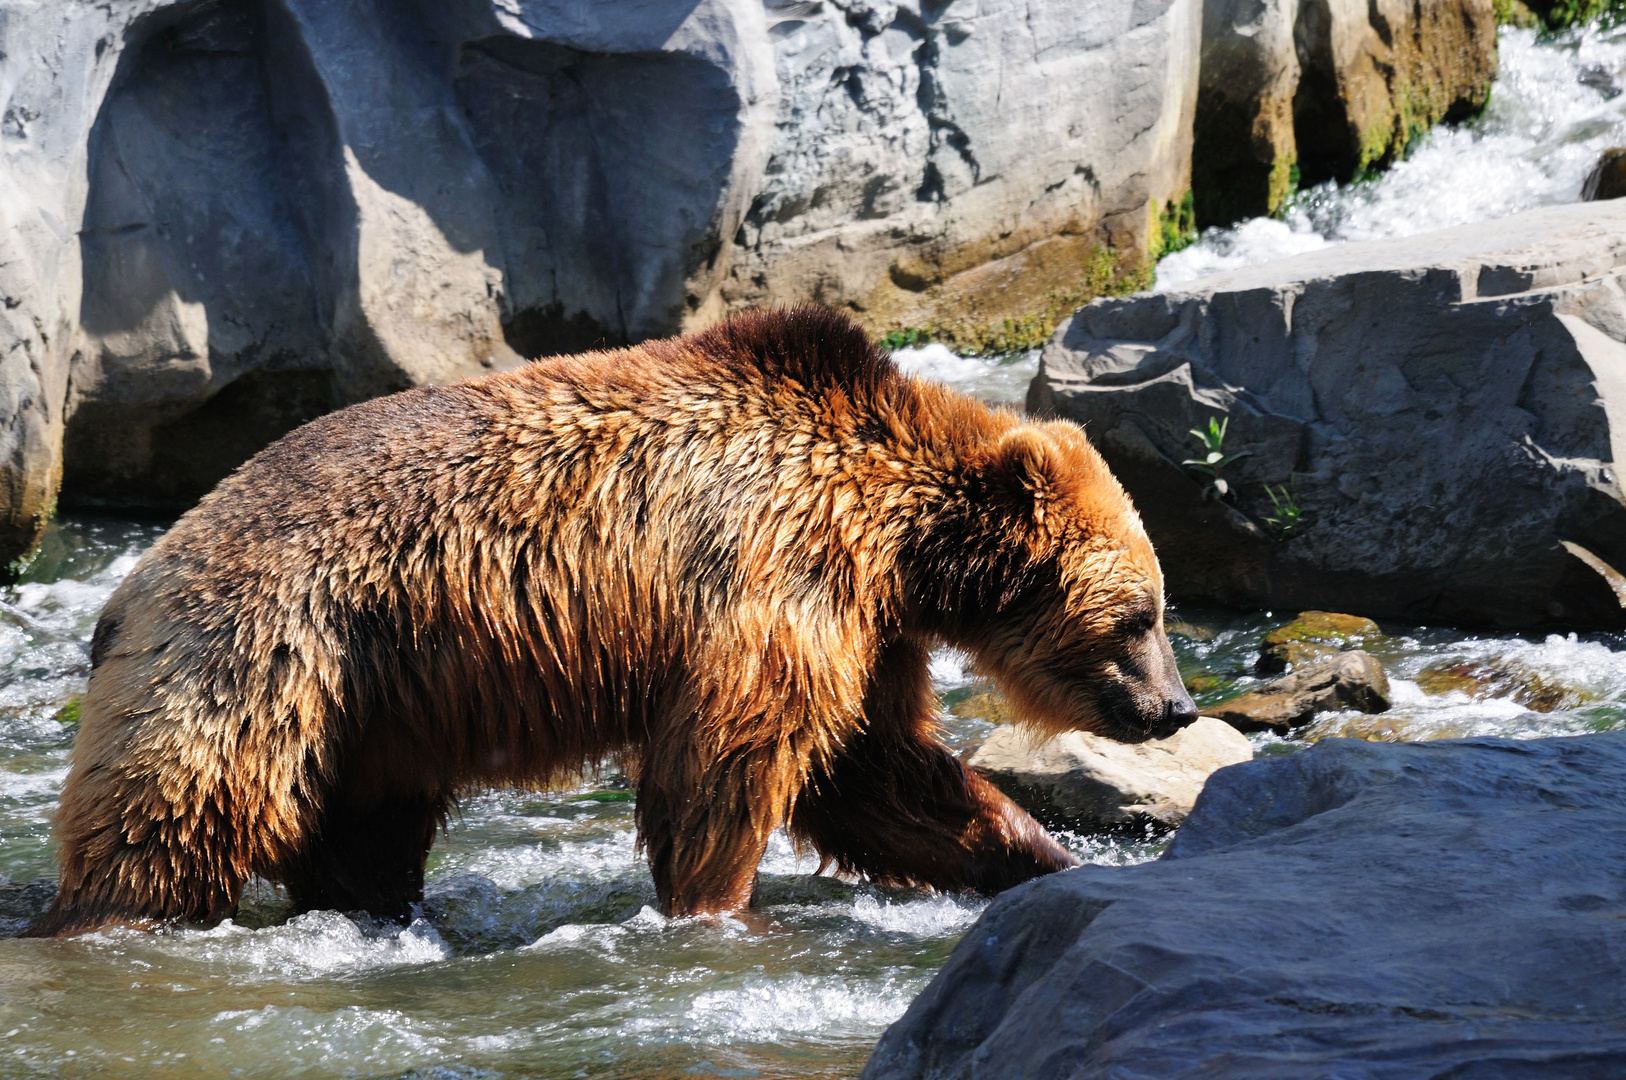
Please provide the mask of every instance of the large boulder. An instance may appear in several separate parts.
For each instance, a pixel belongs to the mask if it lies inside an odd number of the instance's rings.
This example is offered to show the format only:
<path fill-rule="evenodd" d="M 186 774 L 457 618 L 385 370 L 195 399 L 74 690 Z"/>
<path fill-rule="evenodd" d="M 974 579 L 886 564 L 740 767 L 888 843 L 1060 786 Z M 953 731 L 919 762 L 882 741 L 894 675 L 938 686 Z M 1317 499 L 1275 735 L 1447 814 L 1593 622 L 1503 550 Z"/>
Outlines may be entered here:
<path fill-rule="evenodd" d="M 1559 543 L 1577 543 L 1614 568 L 1626 566 L 1626 507 L 1618 471 L 1626 456 L 1626 202 L 1563 205 L 1401 240 L 1350 244 L 1201 279 L 1180 291 L 1093 302 L 1062 326 L 1044 351 L 1027 407 L 1081 422 L 1133 496 L 1159 552 L 1172 596 L 1251 606 L 1359 611 L 1369 616 L 1510 626 L 1548 622 L 1617 627 L 1626 617 L 1606 578 Z M 1180 463 L 1202 450 L 1191 431 L 1227 416 L 1223 451 L 1248 453 L 1224 467 L 1232 497 L 1215 499 L 1208 475 Z M 1289 529 L 1278 506 L 1285 497 L 1301 512 Z"/>
<path fill-rule="evenodd" d="M 1011 0 L 1005 3 L 773 2 L 754 0 L 187 0 L 52 4 L 0 0 L 0 562 L 29 547 L 61 483 L 64 502 L 183 507 L 259 446 L 319 412 L 372 395 L 518 364 L 521 358 L 691 329 L 744 305 L 813 300 L 849 306 L 877 328 L 927 325 L 964 338 L 1041 336 L 1081 298 L 1145 274 L 1153 238 L 1187 192 L 1200 14 L 1196 0 Z"/>
<path fill-rule="evenodd" d="M 1210 0 L 1204 5 L 1200 86 L 1195 125 L 1194 189 L 1197 224 L 1207 226 L 1275 213 L 1298 184 L 1348 180 L 1364 169 L 1388 165 L 1437 122 L 1466 118 L 1485 104 L 1497 70 L 1495 14 L 1493 0 L 1362 0 Z"/>
<path fill-rule="evenodd" d="M 1612 1077 L 1626 1061 L 1626 987 L 1617 970 L 1626 946 L 1626 881 L 1617 853 L 1626 845 L 1626 733 L 1522 742 L 1489 739 L 1413 744 L 1328 741 L 1293 756 L 1258 760 L 1217 772 L 1162 860 L 1130 867 L 1085 866 L 1003 893 L 962 939 L 942 971 L 880 1040 L 863 1074 L 866 1080 L 1179 1077 L 1236 1080 Z"/>
<path fill-rule="evenodd" d="M 1219 768 L 1252 759 L 1253 751 L 1249 740 L 1228 724 L 1216 719 L 1201 718 L 1166 739 L 1127 744 L 1083 732 L 1068 732 L 1034 743 L 1020 727 L 1000 726 L 966 758 L 966 763 L 1048 826 L 1086 831 L 1176 825 L 1188 816 L 1207 778 Z"/>

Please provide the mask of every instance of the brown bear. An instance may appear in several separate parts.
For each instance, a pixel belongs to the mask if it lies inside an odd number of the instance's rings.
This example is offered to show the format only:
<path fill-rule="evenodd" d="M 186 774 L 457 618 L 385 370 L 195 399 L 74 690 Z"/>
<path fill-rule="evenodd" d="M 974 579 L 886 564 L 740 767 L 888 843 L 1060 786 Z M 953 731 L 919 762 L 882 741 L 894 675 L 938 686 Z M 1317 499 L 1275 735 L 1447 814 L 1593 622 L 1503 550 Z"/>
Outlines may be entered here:
<path fill-rule="evenodd" d="M 705 332 L 621 350 L 542 360 L 510 373 L 396 393 L 317 419 L 258 454 L 177 522 L 115 592 L 93 635 L 91 677 L 57 823 L 61 892 L 33 933 L 230 915 L 250 874 L 283 883 L 299 909 L 338 908 L 403 919 L 421 895 L 427 849 L 458 793 L 493 785 L 553 785 L 608 757 L 621 760 L 636 783 L 636 819 L 663 909 L 676 915 L 733 911 L 749 904 L 757 862 L 778 825 L 842 870 L 881 882 L 994 892 L 1076 861 L 1010 800 L 962 766 L 937 739 L 927 653 L 940 643 L 966 651 L 1040 730 L 1084 729 L 1129 741 L 1165 736 L 1196 717 L 1163 630 L 1160 568 L 1129 500 L 1076 426 L 1027 423 L 936 384 L 902 376 L 856 325 L 826 309 L 746 313 Z"/>

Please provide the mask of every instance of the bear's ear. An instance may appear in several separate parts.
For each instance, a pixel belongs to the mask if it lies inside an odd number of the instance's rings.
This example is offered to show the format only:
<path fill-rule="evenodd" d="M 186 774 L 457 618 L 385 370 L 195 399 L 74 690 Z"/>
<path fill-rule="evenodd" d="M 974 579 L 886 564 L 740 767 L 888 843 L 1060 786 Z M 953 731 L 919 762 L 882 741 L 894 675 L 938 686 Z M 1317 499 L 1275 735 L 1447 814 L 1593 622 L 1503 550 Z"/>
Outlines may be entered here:
<path fill-rule="evenodd" d="M 982 467 L 983 481 L 991 498 L 1043 528 L 1069 487 L 1069 476 L 1056 447 L 1042 432 L 1029 427 L 1020 427 L 1006 434 L 994 447 Z"/>

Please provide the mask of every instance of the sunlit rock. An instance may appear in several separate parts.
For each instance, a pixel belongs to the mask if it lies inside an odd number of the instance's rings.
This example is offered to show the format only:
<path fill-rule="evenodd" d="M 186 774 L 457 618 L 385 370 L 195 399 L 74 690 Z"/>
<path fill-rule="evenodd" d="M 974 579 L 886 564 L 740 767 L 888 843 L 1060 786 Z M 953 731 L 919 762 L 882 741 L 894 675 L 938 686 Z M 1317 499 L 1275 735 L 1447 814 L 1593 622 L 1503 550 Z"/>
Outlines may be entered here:
<path fill-rule="evenodd" d="M 1193 185 L 1198 225 L 1222 225 L 1276 213 L 1299 183 L 1347 182 L 1364 169 L 1389 165 L 1440 120 L 1466 119 L 1484 104 L 1497 71 L 1496 22 L 1492 0 L 1436 0 L 1415 4 L 1391 0 L 1357 3 L 1323 0 L 1210 0 L 1204 5 L 1201 79 L 1196 119 Z"/>
<path fill-rule="evenodd" d="M 1560 544 L 1572 540 L 1613 566 L 1626 566 L 1626 500 L 1617 474 L 1626 453 L 1626 202 L 1561 205 L 1400 240 L 1349 244 L 1200 279 L 1174 292 L 1095 302 L 1079 310 L 1044 350 L 1028 408 L 1080 421 L 1131 493 L 1159 553 L 1172 596 L 1252 607 L 1340 609 L 1423 622 L 1621 626 L 1626 615 L 1605 579 Z M 1223 450 L 1247 454 L 1226 466 L 1233 498 L 1206 498 L 1207 477 L 1180 463 L 1202 449 L 1191 432 L 1228 416 Z M 1298 513 L 1290 523 L 1278 504 L 1289 497 Z"/>
<path fill-rule="evenodd" d="M 1249 1080 L 1319 1077 L 1612 1077 L 1626 1055 L 1626 987 L 1617 970 L 1626 946 L 1626 901 L 1617 853 L 1626 843 L 1626 734 L 1522 742 L 1489 739 L 1402 745 L 1339 741 L 1217 772 L 1162 860 L 1128 868 L 1090 866 L 1037 880 L 1002 895 L 964 936 L 942 971 L 879 1042 L 862 1076 L 867 1080 L 1161 1077 Z"/>
<path fill-rule="evenodd" d="M 951 340 L 1039 341 L 1079 299 L 1145 279 L 1154 244 L 1187 194 L 1201 10 L 1196 0 L 1036 0 L 1004 5 L 717 0 L 389 3 L 378 0 L 146 0 L 108 5 L 0 3 L 0 563 L 32 545 L 58 491 L 78 505 L 184 508 L 265 443 L 322 412 L 373 395 L 515 365 L 525 358 L 693 329 L 739 307 L 815 300 L 850 307 L 878 330 L 917 325 Z"/>
<path fill-rule="evenodd" d="M 1168 738 L 1130 745 L 1082 732 L 1069 732 L 1035 744 L 1019 727 L 1000 726 L 967 759 L 967 763 L 1045 824 L 1084 831 L 1138 824 L 1174 825 L 1186 817 L 1208 777 L 1218 768 L 1252 759 L 1252 746 L 1246 738 L 1220 721 L 1200 719 Z"/>
<path fill-rule="evenodd" d="M 1390 688 L 1382 664 L 1362 650 L 1351 650 L 1309 663 L 1258 690 L 1205 709 L 1205 714 L 1220 719 L 1243 732 L 1269 730 L 1282 735 L 1311 721 L 1318 713 L 1347 710 L 1378 714 L 1390 708 Z"/>
<path fill-rule="evenodd" d="M 1334 655 L 1339 652 L 1358 648 L 1383 636 L 1376 623 L 1363 617 L 1323 611 L 1304 611 L 1292 622 L 1272 630 L 1265 635 L 1255 669 L 1259 674 L 1274 674 Z"/>

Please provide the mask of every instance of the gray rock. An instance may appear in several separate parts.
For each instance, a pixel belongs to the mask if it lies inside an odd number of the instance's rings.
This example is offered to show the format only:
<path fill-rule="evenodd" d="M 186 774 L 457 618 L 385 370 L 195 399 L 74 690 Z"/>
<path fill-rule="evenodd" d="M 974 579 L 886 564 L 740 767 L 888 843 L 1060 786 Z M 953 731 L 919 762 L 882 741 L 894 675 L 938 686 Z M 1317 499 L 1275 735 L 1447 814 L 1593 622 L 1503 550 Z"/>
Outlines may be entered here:
<path fill-rule="evenodd" d="M 1217 772 L 1163 860 L 1132 867 L 1089 866 L 1037 880 L 1002 895 L 967 933 L 942 971 L 881 1040 L 863 1074 L 866 1080 L 1059 1077 L 1233 1080 L 1405 1080 L 1615 1077 L 1626 1071 L 1626 987 L 1617 970 L 1626 944 L 1626 818 L 1618 796 L 1626 782 L 1626 733 L 1522 742 L 1486 739 L 1409 745 L 1332 740 L 1290 757 L 1263 759 Z"/>
<path fill-rule="evenodd" d="M 1029 393 L 1029 409 L 1079 420 L 1133 496 L 1158 550 L 1173 596 L 1253 606 L 1359 611 L 1369 616 L 1516 626 L 1548 622 L 1619 627 L 1626 619 L 1606 580 L 1559 545 L 1572 540 L 1613 566 L 1626 566 L 1626 514 L 1617 469 L 1626 446 L 1626 306 L 1626 202 L 1564 205 L 1402 240 L 1351 244 L 1201 279 L 1182 291 L 1093 302 L 1056 331 Z M 1227 471 L 1237 498 L 1229 503 L 1205 498 L 1200 480 L 1178 463 L 1198 450 L 1190 429 L 1229 415 L 1226 451 L 1250 450 Z M 1273 513 L 1265 485 L 1290 489 L 1306 517 L 1285 541 L 1264 522 Z"/>
<path fill-rule="evenodd" d="M 1196 117 L 1193 186 L 1199 227 L 1276 213 L 1298 179 L 1307 185 L 1330 179 L 1346 182 L 1362 169 L 1385 166 L 1402 155 L 1413 140 L 1441 119 L 1465 119 L 1486 103 L 1497 70 L 1495 13 L 1492 0 L 1435 0 L 1416 4 L 1395 0 L 1209 0 L 1204 6 L 1200 88 Z"/>
<path fill-rule="evenodd" d="M 65 502 L 184 507 L 258 447 L 313 415 L 371 395 L 517 364 L 521 357 L 614 344 L 696 327 L 744 305 L 811 300 L 847 304 L 877 327 L 927 323 L 963 309 L 983 324 L 1010 316 L 1055 320 L 1056 296 L 1084 296 L 1092 256 L 1142 271 L 1155 210 L 1187 192 L 1199 25 L 1197 0 L 870 3 L 859 0 L 503 0 L 143 0 L 107 5 L 0 0 L 0 560 L 29 547 L 61 483 Z"/>
<path fill-rule="evenodd" d="M 965 761 L 1046 825 L 1087 831 L 1147 823 L 1175 825 L 1188 815 L 1209 775 L 1225 766 L 1252 759 L 1252 745 L 1244 736 L 1218 720 L 1200 719 L 1168 738 L 1130 745 L 1081 732 L 1068 732 L 1034 745 L 1019 727 L 999 726 Z"/>
<path fill-rule="evenodd" d="M 1281 734 L 1308 723 L 1320 712 L 1351 710 L 1367 713 L 1383 713 L 1391 707 L 1389 682 L 1379 661 L 1362 650 L 1350 650 L 1306 665 L 1256 691 L 1208 708 L 1207 713 L 1242 732 L 1269 730 Z"/>

